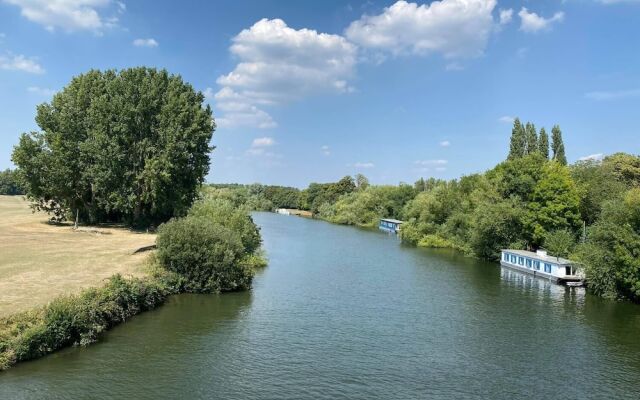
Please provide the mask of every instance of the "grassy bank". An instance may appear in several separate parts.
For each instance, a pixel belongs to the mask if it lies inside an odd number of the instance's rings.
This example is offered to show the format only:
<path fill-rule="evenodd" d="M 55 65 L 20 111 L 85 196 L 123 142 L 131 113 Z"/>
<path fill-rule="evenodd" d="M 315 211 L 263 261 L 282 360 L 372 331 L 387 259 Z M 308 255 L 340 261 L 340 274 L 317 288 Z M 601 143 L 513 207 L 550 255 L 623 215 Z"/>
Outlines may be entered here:
<path fill-rule="evenodd" d="M 87 228 L 82 231 L 74 231 L 68 226 L 52 226 L 31 215 L 23 200 L 5 197 L 0 200 L 3 222 L 0 239 L 9 251 L 9 257 L 2 260 L 0 281 L 12 292 L 0 292 L 0 301 L 13 306 L 4 309 L 6 315 L 0 315 L 0 372 L 18 362 L 34 359 L 71 345 L 86 345 L 98 340 L 101 333 L 139 313 L 157 307 L 170 295 L 185 292 L 211 293 L 250 289 L 255 269 L 267 265 L 260 251 L 261 239 L 259 230 L 244 208 L 235 207 L 232 203 L 220 200 L 202 200 L 195 203 L 186 217 L 171 220 L 159 227 L 157 235 L 139 234 L 122 229 Z M 120 259 L 127 260 L 135 273 L 124 276 L 113 263 Z M 157 251 L 135 255 L 135 250 L 157 242 Z M 29 301 L 41 285 L 53 285 L 45 295 Z M 21 276 L 23 283 L 13 287 L 7 277 Z M 84 257 L 91 260 L 90 265 L 79 261 Z M 27 251 L 25 247 L 30 239 L 32 248 Z M 46 243 L 38 245 L 37 241 L 46 239 Z M 32 272 L 24 276 L 22 269 Z M 75 279 L 79 274 L 84 279 Z"/>
<path fill-rule="evenodd" d="M 151 277 L 126 279 L 118 274 L 111 277 L 104 286 L 85 290 L 78 294 L 59 297 L 46 306 L 0 319 L 0 371 L 10 367 L 17 362 L 34 359 L 71 345 L 85 345 L 95 342 L 101 333 L 141 312 L 152 309 L 163 303 L 169 295 L 175 293 L 179 290 L 178 286 L 172 284 L 171 273 Z"/>
<path fill-rule="evenodd" d="M 27 202 L 20 196 L 0 196 L 0 282 L 0 317 L 42 306 L 58 297 L 79 292 L 83 289 L 99 285 L 114 274 L 126 276 L 144 277 L 144 260 L 148 257 L 146 253 L 133 254 L 138 248 L 154 244 L 156 235 L 136 232 L 120 227 L 83 227 L 74 231 L 70 225 L 52 225 L 47 223 L 47 216 L 42 213 L 32 214 Z"/>

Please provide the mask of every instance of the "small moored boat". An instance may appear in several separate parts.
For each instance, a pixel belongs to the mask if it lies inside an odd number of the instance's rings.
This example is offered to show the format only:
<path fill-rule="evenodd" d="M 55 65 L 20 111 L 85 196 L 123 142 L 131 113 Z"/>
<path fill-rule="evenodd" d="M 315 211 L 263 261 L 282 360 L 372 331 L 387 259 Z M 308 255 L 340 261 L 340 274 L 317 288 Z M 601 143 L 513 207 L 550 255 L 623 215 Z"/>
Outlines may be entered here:
<path fill-rule="evenodd" d="M 400 227 L 403 222 L 399 220 L 387 218 L 383 218 L 382 220 L 381 218 L 379 225 L 379 229 L 388 232 L 393 233 L 397 233 L 400 231 Z"/>

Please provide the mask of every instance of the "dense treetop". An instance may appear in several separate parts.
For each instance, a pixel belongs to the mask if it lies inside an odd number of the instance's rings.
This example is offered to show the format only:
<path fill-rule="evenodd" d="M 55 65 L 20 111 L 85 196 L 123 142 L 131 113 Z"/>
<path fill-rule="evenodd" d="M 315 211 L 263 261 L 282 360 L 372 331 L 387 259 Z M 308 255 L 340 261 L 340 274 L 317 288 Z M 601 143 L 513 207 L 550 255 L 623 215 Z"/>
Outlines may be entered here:
<path fill-rule="evenodd" d="M 215 127 L 210 108 L 204 104 L 204 96 L 181 78 L 166 71 L 149 68 L 132 68 L 119 71 L 112 70 L 104 71 L 93 70 L 76 77 L 48 103 L 38 105 L 36 119 L 41 131 L 23 134 L 13 153 L 12 159 L 19 168 L 24 179 L 26 192 L 36 208 L 51 212 L 58 220 L 73 215 L 86 222 L 121 221 L 136 225 L 156 224 L 176 215 L 184 214 L 196 196 L 198 189 L 209 169 L 210 140 Z"/>

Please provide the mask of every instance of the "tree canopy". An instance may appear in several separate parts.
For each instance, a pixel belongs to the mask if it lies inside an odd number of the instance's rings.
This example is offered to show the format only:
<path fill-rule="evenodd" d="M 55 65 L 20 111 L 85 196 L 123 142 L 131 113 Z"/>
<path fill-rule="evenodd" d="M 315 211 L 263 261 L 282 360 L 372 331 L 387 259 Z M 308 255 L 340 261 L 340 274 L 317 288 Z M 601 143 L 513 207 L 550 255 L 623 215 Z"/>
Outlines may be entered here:
<path fill-rule="evenodd" d="M 179 76 L 170 74 L 166 71 L 140 67 L 122 70 L 90 71 L 76 77 L 48 103 L 38 105 L 36 119 L 41 131 L 22 134 L 11 158 L 19 167 L 24 178 L 26 192 L 36 208 L 52 213 L 56 219 L 64 219 L 71 215 L 87 222 L 120 221 L 135 225 L 156 224 L 185 213 L 197 195 L 197 191 L 209 169 L 210 140 L 215 128 L 210 107 L 204 104 L 204 96 Z"/>

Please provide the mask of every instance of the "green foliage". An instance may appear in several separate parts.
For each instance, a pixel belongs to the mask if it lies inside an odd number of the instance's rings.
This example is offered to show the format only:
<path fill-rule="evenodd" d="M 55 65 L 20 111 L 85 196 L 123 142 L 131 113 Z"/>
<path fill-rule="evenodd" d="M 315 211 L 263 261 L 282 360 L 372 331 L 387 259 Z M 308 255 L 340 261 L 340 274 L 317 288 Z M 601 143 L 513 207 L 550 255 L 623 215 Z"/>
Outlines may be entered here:
<path fill-rule="evenodd" d="M 627 298 L 640 303 L 640 189 L 632 189 L 623 197 L 605 203 L 600 219 L 588 229 L 587 243 L 580 246 L 576 254 L 580 261 L 584 264 L 587 274 L 589 288 L 595 293 L 606 297 L 619 298 Z"/>
<path fill-rule="evenodd" d="M 595 161 L 580 161 L 571 167 L 571 171 L 572 177 L 576 184 L 580 199 L 580 212 L 581 218 L 588 225 L 595 223 L 599 217 L 604 203 L 609 200 L 620 196 L 625 192 L 627 188 L 623 177 L 615 173 L 615 168 L 609 163 L 602 163 Z"/>
<path fill-rule="evenodd" d="M 559 125 L 555 125 L 552 129 L 552 143 L 551 147 L 553 152 L 553 160 L 554 160 L 563 165 L 567 165 L 567 161 L 565 153 L 565 149 L 562 137 L 562 134 Z"/>
<path fill-rule="evenodd" d="M 603 166 L 611 171 L 617 180 L 629 187 L 640 187 L 640 157 L 638 156 L 624 153 L 615 153 L 615 154 L 605 157 L 603 161 Z"/>
<path fill-rule="evenodd" d="M 261 239 L 259 229 L 253 221 L 246 208 L 242 207 L 237 207 L 229 201 L 217 199 L 205 199 L 196 202 L 188 212 L 188 217 L 193 217 L 215 224 L 220 225 L 232 231 L 234 236 L 238 236 L 243 247 L 243 252 L 247 254 L 251 254 L 258 250 L 261 244 Z"/>
<path fill-rule="evenodd" d="M 541 155 L 546 159 L 549 159 L 549 138 L 544 127 L 540 129 L 540 131 L 538 143 L 538 150 Z"/>
<path fill-rule="evenodd" d="M 487 172 L 487 176 L 503 198 L 517 197 L 525 202 L 529 201 L 535 188 L 543 174 L 543 169 L 546 161 L 542 155 L 536 153 L 515 159 L 508 160 L 498 165 L 492 170 Z"/>
<path fill-rule="evenodd" d="M 160 265 L 183 278 L 183 289 L 190 292 L 217 292 L 241 290 L 250 288 L 253 276 L 253 269 L 241 260 L 251 254 L 247 252 L 242 240 L 242 235 L 230 228 L 210 219 L 206 216 L 188 216 L 184 218 L 172 220 L 160 226 L 157 238 L 157 258 Z"/>
<path fill-rule="evenodd" d="M 535 187 L 531 196 L 531 200 L 528 204 L 528 209 L 530 213 L 528 217 L 528 228 L 532 235 L 533 244 L 537 246 L 541 245 L 548 232 L 563 229 L 574 231 L 579 228 L 581 224 L 579 210 L 580 199 L 576 186 L 571 177 L 568 168 L 556 162 L 549 162 L 542 168 L 542 175 Z"/>
<path fill-rule="evenodd" d="M 122 221 L 135 225 L 157 224 L 187 211 L 197 194 L 198 189 L 209 169 L 209 143 L 215 126 L 209 106 L 204 105 L 204 96 L 178 76 L 149 68 L 132 68 L 119 71 L 91 71 L 76 77 L 48 103 L 38 105 L 36 119 L 41 131 L 22 135 L 12 155 L 13 162 L 20 167 L 28 197 L 34 202 L 34 208 L 52 213 L 56 219 L 64 219 L 68 213 L 79 214 L 80 220 L 89 222 Z"/>
<path fill-rule="evenodd" d="M 519 158 L 523 157 L 526 153 L 526 149 L 527 141 L 526 137 L 525 130 L 520 121 L 519 118 L 515 118 L 511 136 L 510 145 L 510 150 L 508 158 L 510 160 Z"/>
<path fill-rule="evenodd" d="M 516 197 L 505 200 L 488 201 L 480 204 L 473 214 L 473 227 L 470 240 L 470 244 L 474 254 L 479 257 L 492 260 L 498 260 L 501 249 L 510 248 L 524 248 L 522 244 L 514 246 L 522 238 L 525 233 L 524 224 L 524 206 Z"/>
<path fill-rule="evenodd" d="M 569 257 L 576 244 L 575 234 L 567 229 L 562 229 L 550 232 L 547 234 L 544 242 L 544 246 L 548 251 L 549 255 L 557 257 Z"/>
<path fill-rule="evenodd" d="M 381 218 L 400 218 L 402 213 L 403 206 L 414 196 L 414 190 L 412 186 L 408 185 L 400 185 L 398 186 L 369 186 L 363 189 L 346 194 L 339 198 L 333 207 L 321 206 L 319 212 L 319 216 L 332 222 L 350 225 L 369 226 L 376 226 Z"/>
<path fill-rule="evenodd" d="M 0 371 L 18 362 L 39 357 L 69 345 L 86 345 L 97 340 L 101 333 L 143 311 L 155 308 L 164 301 L 172 291 L 159 280 L 153 279 L 125 279 L 119 275 L 114 275 L 103 287 L 86 290 L 80 294 L 58 298 L 43 308 L 0 319 Z"/>
<path fill-rule="evenodd" d="M 356 185 L 354 179 L 350 176 L 345 176 L 340 181 L 333 183 L 325 183 L 321 184 L 317 183 L 311 183 L 305 191 L 304 198 L 305 200 L 301 208 L 310 210 L 313 214 L 317 214 L 324 203 L 332 204 L 336 202 L 340 196 L 350 193 L 356 190 Z"/>
<path fill-rule="evenodd" d="M 419 240 L 417 244 L 419 247 L 436 248 L 455 248 L 455 244 L 448 240 L 440 236 L 436 235 L 425 235 Z"/>
<path fill-rule="evenodd" d="M 539 148 L 537 132 L 533 123 L 527 122 L 525 127 L 526 147 L 526 153 L 531 154 L 539 152 Z"/>
<path fill-rule="evenodd" d="M 5 171 L 0 171 L 0 195 L 20 195 L 24 194 L 23 183 L 22 185 L 21 179 L 17 170 L 6 169 Z"/>

